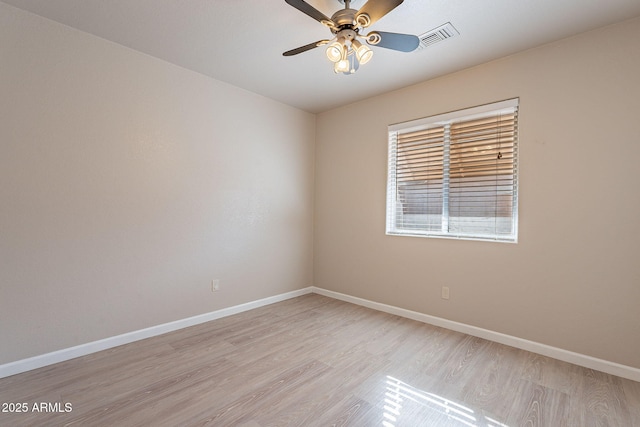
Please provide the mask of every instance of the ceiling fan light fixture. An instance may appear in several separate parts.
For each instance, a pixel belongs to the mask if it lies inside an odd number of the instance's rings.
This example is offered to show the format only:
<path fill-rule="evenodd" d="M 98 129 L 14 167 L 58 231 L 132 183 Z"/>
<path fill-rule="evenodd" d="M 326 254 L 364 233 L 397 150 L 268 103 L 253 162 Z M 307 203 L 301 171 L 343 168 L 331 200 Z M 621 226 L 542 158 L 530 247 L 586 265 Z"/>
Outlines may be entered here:
<path fill-rule="evenodd" d="M 304 0 L 285 0 L 288 4 L 329 28 L 334 37 L 330 40 L 322 40 L 312 43 L 284 52 L 282 56 L 293 56 L 323 45 L 328 44 L 325 52 L 328 60 L 332 62 L 336 73 L 351 74 L 355 73 L 361 65 L 368 63 L 373 56 L 373 51 L 365 44 L 403 52 L 410 52 L 416 49 L 420 43 L 420 39 L 414 35 L 377 31 L 373 31 L 366 35 L 359 34 L 364 28 L 368 28 L 401 4 L 404 0 L 367 0 L 359 10 L 351 9 L 351 0 L 337 0 L 345 6 L 333 14 L 331 19 Z"/>
<path fill-rule="evenodd" d="M 336 74 L 339 73 L 348 73 L 351 69 L 349 61 L 347 58 L 344 58 L 335 63 L 334 67 L 334 71 Z"/>
<path fill-rule="evenodd" d="M 353 40 L 352 44 L 352 48 L 359 63 L 359 64 L 363 65 L 370 61 L 373 56 L 373 51 L 367 46 L 363 45 L 357 40 Z"/>
<path fill-rule="evenodd" d="M 336 63 L 342 59 L 344 55 L 345 48 L 345 39 L 341 37 L 336 41 L 330 44 L 326 50 L 326 54 L 328 59 L 332 62 Z"/>

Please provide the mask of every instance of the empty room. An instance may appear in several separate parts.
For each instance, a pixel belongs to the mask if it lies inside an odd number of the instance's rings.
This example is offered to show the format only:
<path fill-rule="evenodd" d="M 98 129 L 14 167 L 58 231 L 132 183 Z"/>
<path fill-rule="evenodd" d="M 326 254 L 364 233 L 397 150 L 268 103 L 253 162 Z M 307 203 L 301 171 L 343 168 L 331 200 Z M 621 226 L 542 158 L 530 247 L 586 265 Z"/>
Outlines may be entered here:
<path fill-rule="evenodd" d="M 640 426 L 640 69 L 640 2 L 636 0 L 241 0 L 0 0 L 0 426 L 364 426 L 401 427 Z"/>

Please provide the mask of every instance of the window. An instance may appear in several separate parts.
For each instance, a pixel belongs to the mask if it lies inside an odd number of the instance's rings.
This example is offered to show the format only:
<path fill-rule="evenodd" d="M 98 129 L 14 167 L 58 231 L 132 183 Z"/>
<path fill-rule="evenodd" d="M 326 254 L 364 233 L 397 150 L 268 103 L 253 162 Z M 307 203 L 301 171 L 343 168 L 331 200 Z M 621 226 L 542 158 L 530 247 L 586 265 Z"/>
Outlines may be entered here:
<path fill-rule="evenodd" d="M 389 126 L 389 154 L 387 196 L 387 234 L 488 240 L 511 242 L 517 242 L 517 140 L 518 98 L 496 103 Z"/>

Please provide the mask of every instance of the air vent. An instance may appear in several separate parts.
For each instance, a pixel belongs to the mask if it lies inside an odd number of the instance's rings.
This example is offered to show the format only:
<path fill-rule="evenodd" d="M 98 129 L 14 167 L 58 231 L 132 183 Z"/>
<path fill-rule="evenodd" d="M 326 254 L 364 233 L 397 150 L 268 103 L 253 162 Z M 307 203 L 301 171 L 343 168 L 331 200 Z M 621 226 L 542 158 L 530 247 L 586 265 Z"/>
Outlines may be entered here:
<path fill-rule="evenodd" d="M 437 43 L 445 40 L 459 35 L 459 33 L 452 24 L 449 22 L 425 33 L 418 36 L 420 40 L 419 48 L 425 48 Z"/>

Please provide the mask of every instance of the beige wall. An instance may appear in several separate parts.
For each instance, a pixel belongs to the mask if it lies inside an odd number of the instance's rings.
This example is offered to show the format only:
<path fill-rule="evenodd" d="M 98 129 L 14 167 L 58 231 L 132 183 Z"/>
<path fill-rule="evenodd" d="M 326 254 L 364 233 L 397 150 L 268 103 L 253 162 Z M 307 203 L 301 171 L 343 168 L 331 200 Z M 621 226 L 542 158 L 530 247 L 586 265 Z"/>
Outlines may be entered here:
<path fill-rule="evenodd" d="M 43 19 L 0 3 L 0 364 L 310 286 L 312 282 L 312 207 L 315 116 Z M 222 279 L 219 293 L 210 292 L 210 280 Z"/>
<path fill-rule="evenodd" d="M 634 367 L 640 368 L 640 135 L 640 18 L 519 54 L 319 115 L 317 124 L 314 256 L 314 285 L 323 288 L 480 327 Z M 519 244 L 385 236 L 386 125 L 514 97 L 520 97 L 520 171 Z M 445 285 L 451 288 L 451 300 L 440 299 L 440 288 Z M 436 61 L 438 49 L 430 52 Z"/>
<path fill-rule="evenodd" d="M 636 167 L 640 154 L 640 58 L 637 54 L 640 23 L 637 19 L 328 112 L 314 116 L 21 11 L 0 4 L 0 364 L 313 285 L 473 325 L 640 368 L 640 261 L 640 168 Z M 386 125 L 517 96 L 521 99 L 520 242 L 511 244 L 385 236 Z M 211 294 L 209 287 L 212 278 L 222 279 L 222 291 Z M 449 302 L 439 298 L 442 285 L 452 288 Z M 313 188 L 314 140 L 317 171 Z"/>

